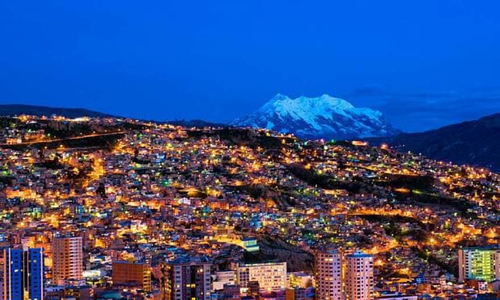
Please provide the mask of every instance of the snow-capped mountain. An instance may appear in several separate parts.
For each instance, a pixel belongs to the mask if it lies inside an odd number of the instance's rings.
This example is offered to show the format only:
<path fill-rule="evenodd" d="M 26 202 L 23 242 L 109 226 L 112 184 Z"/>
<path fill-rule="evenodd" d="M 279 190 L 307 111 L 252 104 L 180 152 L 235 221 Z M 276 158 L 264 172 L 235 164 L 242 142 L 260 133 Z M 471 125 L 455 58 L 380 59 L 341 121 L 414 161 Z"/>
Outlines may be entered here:
<path fill-rule="evenodd" d="M 277 95 L 265 104 L 256 112 L 245 117 L 234 120 L 230 125 L 239 126 L 248 126 L 258 128 L 265 128 L 284 133 L 293 133 L 297 136 L 304 138 L 346 139 L 371 137 L 390 136 L 400 133 L 397 129 L 393 128 L 384 118 L 381 112 L 367 108 L 357 108 L 345 100 L 325 95 L 315 98 L 311 98 L 303 96 L 293 99 L 281 94 Z"/>

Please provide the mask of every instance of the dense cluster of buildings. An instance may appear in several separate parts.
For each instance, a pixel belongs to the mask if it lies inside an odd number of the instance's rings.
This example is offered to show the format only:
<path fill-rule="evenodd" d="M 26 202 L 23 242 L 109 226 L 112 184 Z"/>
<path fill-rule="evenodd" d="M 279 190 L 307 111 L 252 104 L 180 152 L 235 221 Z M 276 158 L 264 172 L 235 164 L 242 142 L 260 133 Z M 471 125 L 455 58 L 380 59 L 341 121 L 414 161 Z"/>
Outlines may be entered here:
<path fill-rule="evenodd" d="M 40 119 L 23 116 L 0 131 L 4 142 L 0 149 L 0 299 L 346 299 L 437 299 L 498 296 L 500 285 L 499 231 L 500 213 L 500 177 L 487 170 L 434 161 L 409 153 L 399 153 L 385 147 L 370 147 L 363 143 L 301 141 L 292 136 L 260 130 L 240 129 L 192 129 L 120 119 Z M 120 139 L 106 147 L 66 141 L 106 136 L 120 131 Z"/>

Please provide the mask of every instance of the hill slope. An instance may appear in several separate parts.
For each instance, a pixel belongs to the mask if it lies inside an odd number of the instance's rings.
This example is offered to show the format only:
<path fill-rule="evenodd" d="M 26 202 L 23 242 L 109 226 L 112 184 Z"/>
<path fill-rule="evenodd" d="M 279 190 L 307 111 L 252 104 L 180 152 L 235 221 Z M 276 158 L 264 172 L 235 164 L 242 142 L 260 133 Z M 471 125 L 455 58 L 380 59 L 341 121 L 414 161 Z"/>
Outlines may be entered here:
<path fill-rule="evenodd" d="M 26 115 L 45 116 L 58 115 L 70 118 L 74 118 L 86 116 L 89 117 L 118 117 L 111 115 L 86 109 L 76 108 L 60 108 L 44 106 L 40 106 L 17 104 L 9 104 L 5 105 L 0 105 L 0 116 L 12 116 L 26 114 Z M 180 126 L 189 127 L 197 127 L 201 128 L 206 127 L 225 127 L 229 125 L 203 121 L 205 120 L 171 120 L 164 123 Z"/>
<path fill-rule="evenodd" d="M 400 132 L 386 122 L 381 112 L 367 108 L 357 108 L 345 100 L 325 95 L 315 98 L 310 98 L 302 96 L 294 99 L 278 94 L 256 112 L 245 117 L 233 121 L 230 125 L 239 126 L 248 126 L 256 128 L 264 128 L 285 133 L 293 133 L 299 137 L 313 139 L 345 139 L 395 135 Z"/>
<path fill-rule="evenodd" d="M 403 134 L 388 138 L 373 139 L 372 141 L 379 142 L 385 142 L 403 151 L 411 151 L 415 153 L 421 153 L 436 160 L 451 161 L 458 164 L 465 164 L 488 167 L 496 171 L 500 171 L 500 114 L 495 114 L 473 121 L 460 123 L 421 133 Z"/>
<path fill-rule="evenodd" d="M 90 110 L 78 108 L 59 108 L 44 106 L 40 106 L 17 104 L 9 104 L 5 105 L 0 105 L 0 116 L 11 116 L 25 114 L 29 115 L 44 116 L 59 115 L 64 116 L 70 118 L 74 118 L 86 116 L 91 117 L 111 117 L 111 115 L 106 114 Z"/>

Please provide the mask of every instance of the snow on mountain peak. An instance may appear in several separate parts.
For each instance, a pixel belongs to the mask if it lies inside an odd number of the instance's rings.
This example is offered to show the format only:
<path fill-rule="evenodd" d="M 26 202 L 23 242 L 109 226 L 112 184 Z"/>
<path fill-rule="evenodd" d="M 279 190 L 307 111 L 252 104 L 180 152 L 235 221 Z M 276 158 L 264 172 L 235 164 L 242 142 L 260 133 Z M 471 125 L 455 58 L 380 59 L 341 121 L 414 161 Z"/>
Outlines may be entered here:
<path fill-rule="evenodd" d="M 270 102 L 283 100 L 288 99 L 288 96 L 284 95 L 280 93 L 276 94 L 270 101 Z"/>
<path fill-rule="evenodd" d="M 314 138 L 320 137 L 329 138 L 351 138 L 375 136 L 383 136 L 390 135 L 396 132 L 384 119 L 381 112 L 367 108 L 356 108 L 346 100 L 330 96 L 326 94 L 319 97 L 313 98 L 302 96 L 292 99 L 282 94 L 278 94 L 266 103 L 255 113 L 243 118 L 233 121 L 232 124 L 238 126 L 247 126 L 265 128 L 282 132 L 292 132 L 299 136 Z"/>

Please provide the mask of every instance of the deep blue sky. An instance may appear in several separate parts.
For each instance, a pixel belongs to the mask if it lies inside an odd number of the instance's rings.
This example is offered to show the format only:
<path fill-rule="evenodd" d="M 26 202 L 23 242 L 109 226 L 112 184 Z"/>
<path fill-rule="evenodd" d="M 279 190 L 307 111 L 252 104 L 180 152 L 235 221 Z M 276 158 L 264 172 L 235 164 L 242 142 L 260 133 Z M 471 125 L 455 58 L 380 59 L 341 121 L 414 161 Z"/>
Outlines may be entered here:
<path fill-rule="evenodd" d="M 89 108 L 119 115 L 161 120 L 198 118 L 224 122 L 254 111 L 278 92 L 294 97 L 299 95 L 318 96 L 325 93 L 346 99 L 358 106 L 366 106 L 381 110 L 394 125 L 407 131 L 423 130 L 500 111 L 500 0 L 378 0 L 317 0 L 209 0 L 205 1 L 171 0 L 146 1 L 128 0 L 43 1 L 0 0 L 0 103 L 20 103 Z"/>

